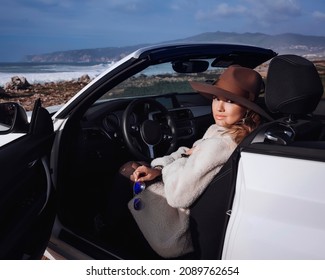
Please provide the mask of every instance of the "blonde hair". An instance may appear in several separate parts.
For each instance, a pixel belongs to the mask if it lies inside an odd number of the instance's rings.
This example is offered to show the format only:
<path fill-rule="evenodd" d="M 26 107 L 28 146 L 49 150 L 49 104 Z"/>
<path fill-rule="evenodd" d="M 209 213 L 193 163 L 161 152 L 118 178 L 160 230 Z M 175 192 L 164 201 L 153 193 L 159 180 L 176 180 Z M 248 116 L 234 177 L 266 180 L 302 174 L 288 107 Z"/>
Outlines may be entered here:
<path fill-rule="evenodd" d="M 245 116 L 241 121 L 229 126 L 226 132 L 230 134 L 234 141 L 238 144 L 251 132 L 261 123 L 261 119 L 260 115 L 253 111 L 247 111 L 246 115 Z"/>

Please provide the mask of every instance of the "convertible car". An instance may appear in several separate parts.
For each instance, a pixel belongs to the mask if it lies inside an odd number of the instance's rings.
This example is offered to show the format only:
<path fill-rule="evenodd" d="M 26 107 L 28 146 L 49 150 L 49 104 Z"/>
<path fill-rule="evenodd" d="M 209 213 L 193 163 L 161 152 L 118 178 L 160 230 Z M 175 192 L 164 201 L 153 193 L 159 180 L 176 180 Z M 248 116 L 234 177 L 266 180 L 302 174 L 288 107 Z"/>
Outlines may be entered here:
<path fill-rule="evenodd" d="M 121 165 L 129 160 L 146 161 L 168 154 L 181 146 L 191 146 L 213 122 L 210 101 L 191 89 L 189 81 L 212 83 L 230 65 L 237 64 L 262 71 L 267 63 L 269 67 L 264 89 L 257 103 L 271 118 L 265 118 L 260 126 L 244 139 L 204 192 L 190 208 L 190 227 L 195 251 L 178 259 L 325 259 L 325 191 L 323 179 L 325 167 L 325 115 L 322 83 L 314 65 L 304 58 L 294 55 L 279 55 L 272 50 L 252 46 L 208 43 L 202 44 L 179 44 L 153 46 L 136 51 L 113 65 L 84 88 L 53 115 L 37 100 L 30 118 L 18 103 L 0 103 L 0 259 L 40 259 L 46 250 L 60 259 L 161 259 L 153 250 L 132 250 L 117 237 L 125 233 L 123 227 L 109 228 L 107 222 L 114 213 L 105 212 L 109 190 Z"/>

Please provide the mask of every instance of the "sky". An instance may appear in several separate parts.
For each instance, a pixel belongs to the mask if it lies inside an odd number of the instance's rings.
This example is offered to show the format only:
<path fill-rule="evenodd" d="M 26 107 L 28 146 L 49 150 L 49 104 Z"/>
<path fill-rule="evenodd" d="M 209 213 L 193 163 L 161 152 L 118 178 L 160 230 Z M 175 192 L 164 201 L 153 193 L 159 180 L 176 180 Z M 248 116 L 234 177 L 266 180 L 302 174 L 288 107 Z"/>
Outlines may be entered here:
<path fill-rule="evenodd" d="M 15 62 L 20 61 L 27 55 L 43 54 L 58 51 L 95 48 L 131 46 L 144 43 L 154 44 L 166 41 L 185 38 L 207 32 L 214 32 L 218 31 L 243 33 L 248 32 L 259 32 L 271 35 L 285 33 L 295 33 L 309 35 L 325 36 L 325 0 L 177 0 L 2 0 L 0 6 L 0 62 Z"/>

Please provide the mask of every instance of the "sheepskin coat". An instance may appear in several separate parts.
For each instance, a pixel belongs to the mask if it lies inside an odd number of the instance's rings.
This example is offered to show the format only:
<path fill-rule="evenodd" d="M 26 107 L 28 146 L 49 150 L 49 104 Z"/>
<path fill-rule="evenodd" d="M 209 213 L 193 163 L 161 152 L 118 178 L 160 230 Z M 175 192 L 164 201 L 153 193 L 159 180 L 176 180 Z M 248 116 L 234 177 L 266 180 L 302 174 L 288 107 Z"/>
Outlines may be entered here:
<path fill-rule="evenodd" d="M 214 124 L 208 128 L 202 139 L 196 141 L 193 145 L 194 150 L 188 158 L 182 156 L 189 148 L 185 147 L 181 147 L 172 154 L 160 158 L 154 159 L 151 163 L 151 167 L 162 166 L 162 179 L 150 185 L 142 192 L 135 197 L 130 201 L 128 206 L 140 229 L 153 249 L 159 254 L 166 258 L 173 258 L 193 251 L 191 239 L 189 232 L 189 208 L 193 203 L 202 193 L 215 176 L 220 170 L 236 147 L 237 145 L 224 128 Z M 133 204 L 136 198 L 141 199 L 141 210 L 135 210 Z"/>

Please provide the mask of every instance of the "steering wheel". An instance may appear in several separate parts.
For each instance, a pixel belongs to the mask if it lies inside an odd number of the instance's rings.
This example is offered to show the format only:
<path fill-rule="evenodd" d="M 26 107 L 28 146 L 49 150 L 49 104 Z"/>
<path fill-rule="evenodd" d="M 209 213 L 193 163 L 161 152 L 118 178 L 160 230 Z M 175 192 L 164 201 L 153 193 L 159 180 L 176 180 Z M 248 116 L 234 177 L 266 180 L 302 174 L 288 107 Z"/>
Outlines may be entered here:
<path fill-rule="evenodd" d="M 122 133 L 126 144 L 132 154 L 138 159 L 149 161 L 153 159 L 170 153 L 175 150 L 177 139 L 175 122 L 166 108 L 156 100 L 146 98 L 144 99 L 136 99 L 129 104 L 123 114 L 122 119 Z M 153 118 L 154 115 L 159 117 L 157 118 Z"/>

